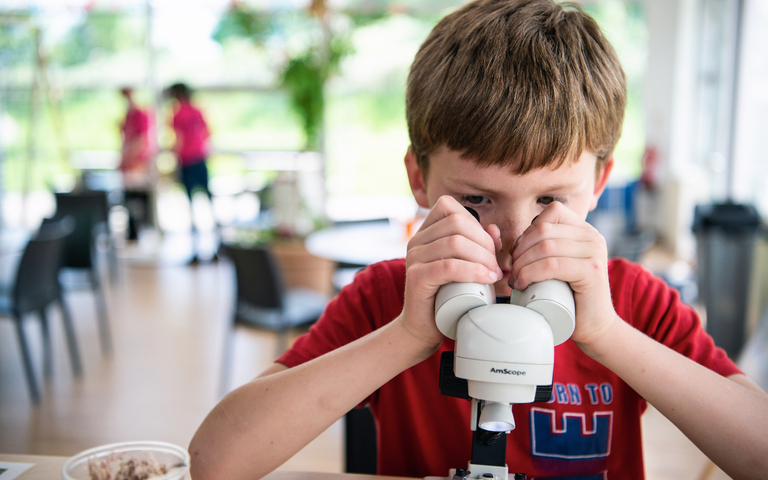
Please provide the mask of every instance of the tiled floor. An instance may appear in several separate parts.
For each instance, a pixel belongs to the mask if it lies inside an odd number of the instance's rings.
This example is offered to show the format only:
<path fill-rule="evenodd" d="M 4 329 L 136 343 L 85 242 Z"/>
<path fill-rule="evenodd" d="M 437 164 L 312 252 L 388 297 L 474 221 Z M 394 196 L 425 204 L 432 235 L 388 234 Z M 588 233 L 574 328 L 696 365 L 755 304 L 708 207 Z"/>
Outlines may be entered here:
<path fill-rule="evenodd" d="M 232 299 L 232 273 L 230 265 L 224 261 L 191 267 L 184 264 L 184 240 L 159 239 L 176 256 L 158 264 L 137 250 L 123 252 L 115 280 L 107 283 L 106 296 L 115 343 L 113 357 L 103 358 L 99 348 L 93 299 L 89 291 L 74 291 L 66 296 L 75 320 L 85 371 L 83 378 L 74 379 L 66 355 L 58 313 L 52 314 L 55 363 L 53 375 L 43 385 L 44 400 L 39 407 L 30 404 L 21 366 L 15 334 L 11 321 L 0 321 L 0 452 L 69 455 L 96 445 L 127 440 L 149 439 L 168 441 L 186 446 L 199 423 L 218 400 L 222 352 Z M 673 426 L 653 409 L 644 417 L 647 478 L 654 480 L 727 479 L 720 471 L 704 478 L 707 462 L 703 455 Z M 232 369 L 233 386 L 245 383 L 271 363 L 275 350 L 274 334 L 240 328 L 235 335 L 235 360 Z M 342 424 L 338 422 L 282 467 L 295 470 L 342 471 Z M 34 321 L 27 321 L 28 330 L 33 340 L 38 340 L 39 332 Z"/>

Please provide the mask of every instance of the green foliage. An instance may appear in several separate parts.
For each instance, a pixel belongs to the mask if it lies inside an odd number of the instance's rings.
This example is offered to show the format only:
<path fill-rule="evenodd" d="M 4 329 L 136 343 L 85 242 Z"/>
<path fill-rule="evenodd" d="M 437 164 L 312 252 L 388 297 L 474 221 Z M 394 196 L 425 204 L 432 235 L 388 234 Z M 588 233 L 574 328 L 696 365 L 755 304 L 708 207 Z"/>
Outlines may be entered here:
<path fill-rule="evenodd" d="M 389 15 L 385 10 L 379 10 L 375 11 L 372 11 L 368 13 L 350 13 L 349 16 L 353 23 L 356 28 L 364 27 L 382 20 L 386 19 Z"/>
<path fill-rule="evenodd" d="M 648 32 L 641 0 L 600 0 L 602 1 L 585 4 L 585 11 L 594 17 L 617 52 L 627 78 L 628 104 L 626 109 L 622 135 L 614 151 L 616 162 L 612 176 L 616 178 L 634 179 L 640 175 L 641 161 L 645 146 L 644 115 L 642 96 L 644 79 L 646 74 L 646 61 Z"/>
<path fill-rule="evenodd" d="M 201 91 L 196 94 L 196 98 L 209 121 L 216 144 L 228 150 L 295 150 L 303 146 L 304 138 L 302 126 L 294 120 L 287 92 L 254 91 L 238 92 L 221 92 Z"/>
<path fill-rule="evenodd" d="M 35 43 L 32 32 L 27 23 L 27 17 L 22 15 L 18 15 L 3 19 L 0 29 L 0 68 L 5 68 L 17 65 L 21 63 L 31 61 L 35 56 Z"/>
<path fill-rule="evenodd" d="M 314 149 L 318 146 L 324 108 L 324 95 L 323 91 L 326 78 L 322 62 L 317 59 L 317 55 L 308 53 L 299 57 L 290 59 L 282 73 L 282 85 L 290 94 L 292 107 L 300 115 L 306 138 L 306 148 L 310 150 Z"/>
<path fill-rule="evenodd" d="M 94 52 L 116 53 L 119 48 L 119 33 L 118 26 L 119 18 L 117 14 L 106 14 L 102 13 L 96 14 L 89 12 L 78 26 L 69 31 L 56 56 L 64 66 L 70 66 L 85 63 Z"/>
<path fill-rule="evenodd" d="M 125 113 L 123 99 L 114 90 L 104 90 L 84 92 L 69 92 L 61 98 L 61 108 L 65 127 L 70 126 L 76 126 L 79 128 L 65 128 L 67 147 L 73 150 L 103 150 L 118 149 L 121 143 L 119 125 Z M 53 120 L 46 119 L 46 123 Z"/>
<path fill-rule="evenodd" d="M 322 47 L 313 46 L 302 55 L 290 59 L 281 74 L 282 86 L 290 93 L 292 109 L 300 116 L 306 137 L 306 150 L 318 150 L 323 121 L 325 97 L 324 92 L 324 86 L 329 77 L 337 71 L 341 59 L 350 52 L 351 48 L 347 42 L 336 38 L 329 46 L 327 53 L 322 51 Z"/>
<path fill-rule="evenodd" d="M 285 54 L 288 60 L 279 72 L 280 85 L 290 96 L 290 103 L 293 110 L 299 117 L 305 136 L 305 150 L 319 150 L 325 106 L 324 88 L 328 78 L 337 72 L 342 58 L 353 52 L 349 35 L 332 31 L 308 12 L 267 15 L 263 13 L 249 10 L 239 4 L 233 4 L 232 8 L 222 16 L 212 37 L 220 43 L 236 38 L 248 38 L 257 45 L 264 45 L 271 39 L 277 39 L 280 44 L 286 45 Z M 294 52 L 289 45 L 297 37 L 304 39 L 304 44 Z M 376 15 L 358 19 L 359 23 L 366 24 L 384 16 Z"/>
<path fill-rule="evenodd" d="M 271 16 L 258 12 L 246 10 L 241 4 L 234 3 L 230 9 L 221 17 L 212 35 L 213 39 L 222 44 L 227 40 L 231 38 L 250 38 L 255 44 L 261 44 L 267 40 L 274 32 L 274 30 Z"/>

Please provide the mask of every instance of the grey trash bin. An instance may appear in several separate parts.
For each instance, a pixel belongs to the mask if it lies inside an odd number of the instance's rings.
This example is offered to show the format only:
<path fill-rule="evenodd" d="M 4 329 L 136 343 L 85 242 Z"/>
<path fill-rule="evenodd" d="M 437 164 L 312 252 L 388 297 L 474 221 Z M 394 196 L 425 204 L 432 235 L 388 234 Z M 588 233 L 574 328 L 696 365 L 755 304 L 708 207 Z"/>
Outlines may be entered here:
<path fill-rule="evenodd" d="M 702 205 L 695 207 L 693 231 L 696 235 L 697 249 L 697 280 L 699 295 L 705 306 L 707 315 L 706 328 L 718 346 L 722 347 L 733 360 L 737 358 L 745 342 L 745 324 L 749 286 L 755 241 L 761 225 L 761 219 L 755 208 L 750 205 L 730 203 Z"/>

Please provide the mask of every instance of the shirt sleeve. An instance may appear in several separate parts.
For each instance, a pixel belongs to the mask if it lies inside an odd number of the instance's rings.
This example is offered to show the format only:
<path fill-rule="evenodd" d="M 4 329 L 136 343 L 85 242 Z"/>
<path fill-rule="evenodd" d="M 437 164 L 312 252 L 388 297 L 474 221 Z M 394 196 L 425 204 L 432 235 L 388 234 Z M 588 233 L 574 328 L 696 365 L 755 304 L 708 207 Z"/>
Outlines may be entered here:
<path fill-rule="evenodd" d="M 290 367 L 294 367 L 349 343 L 370 333 L 395 318 L 403 310 L 404 268 L 399 268 L 401 262 L 389 261 L 372 265 L 359 272 L 352 283 L 344 287 L 336 297 L 330 301 L 320 319 L 310 328 L 309 332 L 297 338 L 292 347 L 275 361 Z"/>
<path fill-rule="evenodd" d="M 624 277 L 625 281 L 612 285 L 619 290 L 614 292 L 614 303 L 620 316 L 635 327 L 657 341 L 723 376 L 743 373 L 727 355 L 724 350 L 716 346 L 711 336 L 706 332 L 696 311 L 690 306 L 681 301 L 678 291 L 668 285 L 661 279 L 640 266 L 622 260 L 612 263 L 612 269 L 622 273 L 617 277 Z"/>

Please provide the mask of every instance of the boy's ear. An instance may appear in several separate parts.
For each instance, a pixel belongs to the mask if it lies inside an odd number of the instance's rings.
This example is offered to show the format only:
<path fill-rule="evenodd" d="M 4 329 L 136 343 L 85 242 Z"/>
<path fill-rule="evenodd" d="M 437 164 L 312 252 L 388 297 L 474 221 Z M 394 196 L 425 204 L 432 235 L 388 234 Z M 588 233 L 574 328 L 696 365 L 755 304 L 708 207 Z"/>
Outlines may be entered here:
<path fill-rule="evenodd" d="M 614 165 L 614 159 L 612 155 L 602 163 L 603 164 L 596 173 L 596 180 L 591 204 L 589 210 L 591 211 L 595 209 L 599 199 L 606 187 L 608 179 Z"/>
<path fill-rule="evenodd" d="M 406 168 L 410 186 L 414 198 L 419 206 L 428 209 L 429 205 L 425 184 L 423 172 L 418 165 L 415 154 L 413 151 L 412 147 L 409 146 L 405 156 L 404 162 Z"/>

